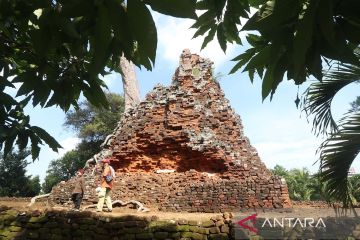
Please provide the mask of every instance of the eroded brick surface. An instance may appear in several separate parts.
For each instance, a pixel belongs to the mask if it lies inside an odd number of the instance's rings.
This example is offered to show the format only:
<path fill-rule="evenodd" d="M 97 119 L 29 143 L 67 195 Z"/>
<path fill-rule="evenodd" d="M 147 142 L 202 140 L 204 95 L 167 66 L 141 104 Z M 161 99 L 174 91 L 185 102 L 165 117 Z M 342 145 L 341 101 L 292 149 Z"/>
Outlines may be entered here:
<path fill-rule="evenodd" d="M 261 161 L 255 148 L 251 146 L 248 138 L 244 136 L 242 123 L 239 116 L 234 112 L 219 85 L 212 77 L 212 62 L 184 49 L 180 59 L 180 64 L 169 87 L 156 86 L 152 92 L 148 93 L 145 100 L 137 107 L 125 113 L 114 132 L 114 136 L 109 147 L 112 152 L 112 163 L 118 174 L 114 192 L 114 198 L 127 199 L 136 199 L 161 210 L 172 211 L 201 211 L 214 212 L 226 210 L 237 210 L 241 208 L 287 208 L 291 207 L 286 183 L 279 178 L 272 175 Z M 173 170 L 173 173 L 155 173 L 160 170 Z M 90 190 L 87 199 L 96 198 Z M 88 186 L 94 186 L 93 181 L 88 179 Z"/>

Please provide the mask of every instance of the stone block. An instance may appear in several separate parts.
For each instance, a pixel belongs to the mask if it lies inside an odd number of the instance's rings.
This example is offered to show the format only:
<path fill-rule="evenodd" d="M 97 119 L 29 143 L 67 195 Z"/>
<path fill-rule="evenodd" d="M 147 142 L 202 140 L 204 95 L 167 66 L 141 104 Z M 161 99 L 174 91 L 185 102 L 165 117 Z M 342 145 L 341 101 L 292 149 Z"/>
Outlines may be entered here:
<path fill-rule="evenodd" d="M 207 220 L 209 221 L 205 221 L 201 223 L 202 228 L 203 227 L 207 227 L 205 228 L 210 227 L 216 226 L 215 225 L 215 223 L 211 220 Z"/>
<path fill-rule="evenodd" d="M 151 233 L 137 233 L 136 235 L 135 233 L 136 239 L 143 240 L 149 240 L 153 239 L 153 234 Z"/>
<path fill-rule="evenodd" d="M 168 239 L 166 238 L 170 235 L 169 234 L 168 232 L 155 232 L 154 235 L 155 239 L 163 240 L 164 239 Z"/>
<path fill-rule="evenodd" d="M 229 236 L 227 234 L 223 233 L 218 233 L 220 234 L 210 234 L 208 237 L 209 240 L 229 240 Z"/>
<path fill-rule="evenodd" d="M 219 228 L 220 227 L 212 227 L 209 229 L 210 233 L 214 234 L 215 233 L 220 233 L 221 232 Z"/>

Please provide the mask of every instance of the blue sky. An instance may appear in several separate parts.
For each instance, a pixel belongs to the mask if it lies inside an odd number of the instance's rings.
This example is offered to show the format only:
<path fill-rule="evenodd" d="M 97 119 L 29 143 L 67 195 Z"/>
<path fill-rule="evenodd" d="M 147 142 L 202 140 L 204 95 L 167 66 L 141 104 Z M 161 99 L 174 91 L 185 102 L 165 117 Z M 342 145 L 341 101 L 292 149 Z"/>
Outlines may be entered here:
<path fill-rule="evenodd" d="M 311 124 L 307 121 L 306 116 L 297 109 L 294 102 L 298 89 L 291 80 L 281 83 L 272 101 L 266 100 L 262 103 L 261 94 L 261 82 L 257 78 L 252 85 L 247 75 L 239 72 L 232 75 L 227 75 L 234 64 L 229 60 L 244 51 L 247 47 L 229 46 L 226 55 L 222 51 L 216 41 L 211 42 L 201 53 L 200 48 L 203 38 L 191 39 L 194 31 L 188 29 L 192 24 L 192 20 L 175 19 L 157 14 L 153 14 L 158 30 L 158 47 L 156 63 L 153 72 L 137 69 L 137 73 L 142 98 L 158 83 L 169 86 L 173 74 L 178 64 L 179 57 L 183 49 L 190 48 L 192 53 L 197 53 L 214 61 L 215 73 L 221 72 L 225 75 L 220 79 L 221 86 L 232 106 L 242 119 L 245 135 L 249 138 L 252 145 L 257 149 L 262 160 L 268 168 L 273 168 L 277 163 L 289 169 L 306 167 L 313 172 L 317 171 L 318 165 L 313 163 L 318 159 L 315 153 L 317 148 L 322 141 L 321 137 L 317 139 L 311 132 Z M 39 175 L 41 180 L 44 179 L 49 162 L 61 156 L 67 151 L 75 147 L 78 140 L 75 134 L 63 127 L 65 115 L 61 110 L 54 108 L 46 109 L 34 108 L 26 108 L 27 113 L 31 115 L 31 124 L 42 127 L 58 140 L 64 148 L 57 153 L 43 146 L 38 160 L 28 166 L 28 174 Z M 354 100 L 359 90 L 359 84 L 346 89 L 335 99 L 333 110 L 337 117 L 348 110 L 350 102 Z M 106 82 L 111 92 L 122 93 L 121 79 L 117 73 L 106 76 Z M 357 173 L 360 169 L 360 164 L 358 160 L 353 165 Z M 299 87 L 299 95 L 307 88 L 308 84 Z"/>

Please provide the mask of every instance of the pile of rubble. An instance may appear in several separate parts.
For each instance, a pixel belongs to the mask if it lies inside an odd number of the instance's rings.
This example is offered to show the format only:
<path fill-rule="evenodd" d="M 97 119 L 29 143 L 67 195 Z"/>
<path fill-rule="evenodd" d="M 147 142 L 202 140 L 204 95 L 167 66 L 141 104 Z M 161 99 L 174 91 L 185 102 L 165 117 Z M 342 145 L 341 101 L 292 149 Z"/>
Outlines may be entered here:
<path fill-rule="evenodd" d="M 112 160 L 111 165 L 117 170 L 117 181 L 113 192 L 114 198 L 127 200 L 135 199 L 164 211 L 197 211 L 214 212 L 247 208 L 290 208 L 291 204 L 288 193 L 286 182 L 272 174 L 261 161 L 255 148 L 251 146 L 248 138 L 244 136 L 242 123 L 239 116 L 234 112 L 216 80 L 212 77 L 212 62 L 184 49 L 180 59 L 180 65 L 176 71 L 170 87 L 156 86 L 137 107 L 126 112 L 114 132 L 113 137 L 109 139 L 106 151 L 111 153 Z M 90 190 L 86 199 L 97 198 Z M 54 194 L 54 201 L 59 203 L 59 194 Z M 54 188 L 53 194 L 59 192 L 61 188 Z M 91 186 L 91 177 L 88 177 L 88 185 Z"/>

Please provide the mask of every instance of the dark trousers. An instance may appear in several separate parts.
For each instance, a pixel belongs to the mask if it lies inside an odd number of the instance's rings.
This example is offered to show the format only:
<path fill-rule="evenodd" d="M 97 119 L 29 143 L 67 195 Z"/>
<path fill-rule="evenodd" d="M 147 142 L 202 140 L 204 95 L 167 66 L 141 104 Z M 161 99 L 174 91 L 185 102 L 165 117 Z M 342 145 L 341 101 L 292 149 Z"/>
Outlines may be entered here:
<path fill-rule="evenodd" d="M 83 197 L 82 193 L 75 193 L 73 194 L 72 195 L 72 200 L 74 203 L 76 209 L 80 209 L 80 205 Z"/>

